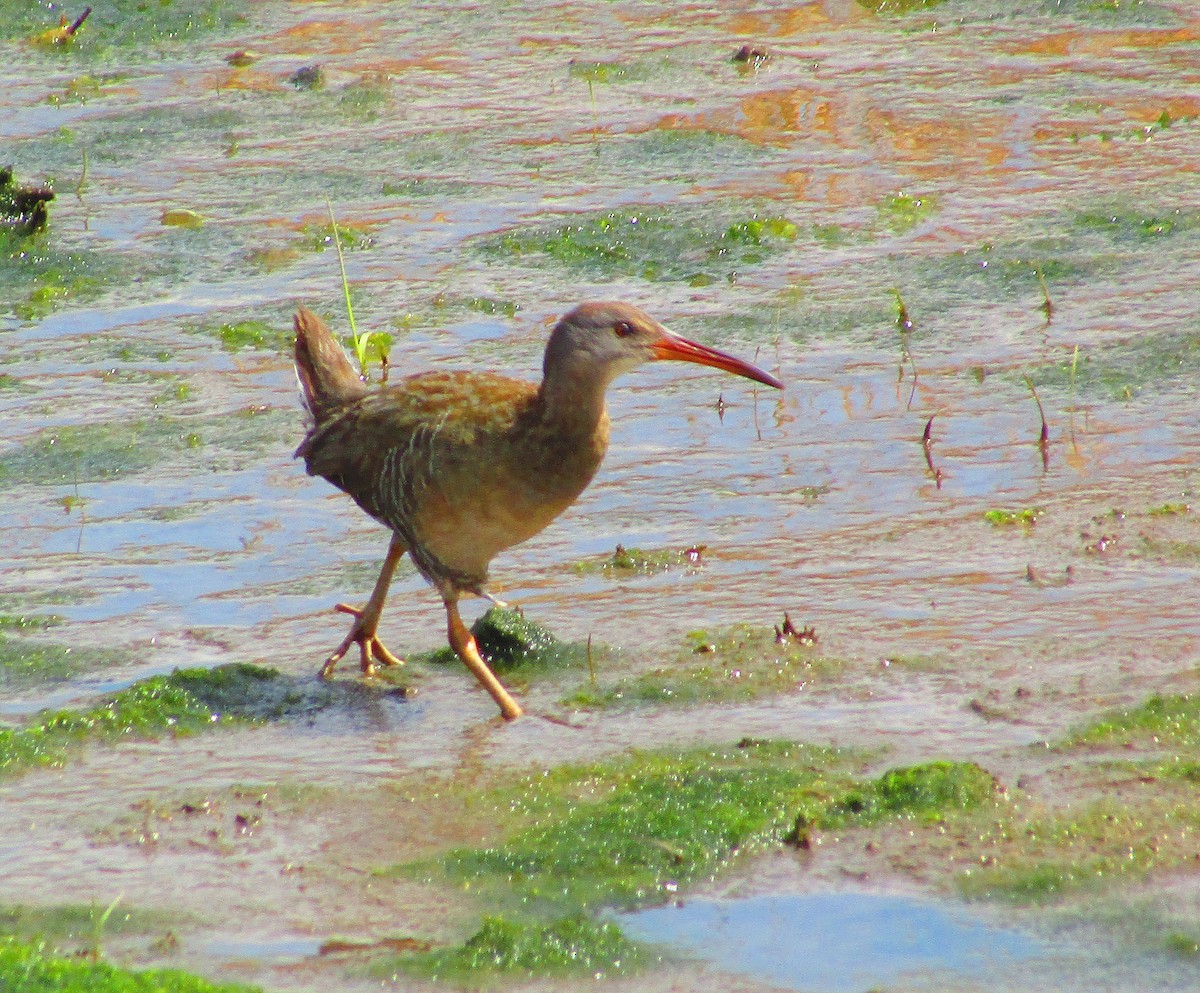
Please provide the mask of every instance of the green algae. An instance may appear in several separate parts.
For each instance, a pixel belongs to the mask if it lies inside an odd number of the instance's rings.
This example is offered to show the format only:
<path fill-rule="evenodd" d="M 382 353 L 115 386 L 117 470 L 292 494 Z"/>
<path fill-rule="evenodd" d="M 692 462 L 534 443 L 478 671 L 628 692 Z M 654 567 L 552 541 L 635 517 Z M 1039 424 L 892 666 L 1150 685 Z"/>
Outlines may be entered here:
<path fill-rule="evenodd" d="M 490 914 L 484 918 L 478 931 L 460 946 L 422 953 L 391 956 L 373 963 L 370 970 L 373 975 L 396 978 L 395 973 L 403 972 L 441 981 L 477 982 L 481 976 L 513 977 L 551 977 L 588 976 L 596 979 L 633 972 L 651 960 L 652 956 L 625 936 L 617 924 L 611 921 L 597 921 L 583 915 L 571 915 L 546 923 L 521 921 Z"/>
<path fill-rule="evenodd" d="M 902 818 L 918 825 L 937 825 L 995 801 L 1001 794 L 993 777 L 972 763 L 937 762 L 891 770 L 863 781 L 853 774 L 863 755 L 783 741 L 747 739 L 727 747 L 637 752 L 596 763 L 543 769 L 470 803 L 501 835 L 485 847 L 455 849 L 435 860 L 404 864 L 383 872 L 459 885 L 491 909 L 478 932 L 460 947 L 383 959 L 373 973 L 404 971 L 460 981 L 489 974 L 554 975 L 567 968 L 606 973 L 635 968 L 646 961 L 644 950 L 632 945 L 601 915 L 606 908 L 631 909 L 672 899 L 694 883 L 709 880 L 756 853 L 803 842 L 800 833 L 819 828 L 842 829 Z"/>
<path fill-rule="evenodd" d="M 443 199 L 466 196 L 473 192 L 472 184 L 459 181 L 445 180 L 429 177 L 405 177 L 383 182 L 381 190 L 382 195 L 392 197 L 401 197 L 420 200 L 432 198 Z"/>
<path fill-rule="evenodd" d="M 1151 214 L 1141 213 L 1126 207 L 1122 208 L 1114 207 L 1107 209 L 1094 209 L 1080 212 L 1075 216 L 1074 223 L 1084 230 L 1099 232 L 1117 244 L 1132 244 L 1139 246 L 1166 238 L 1200 230 L 1200 211 L 1186 211 L 1179 208 Z"/>
<path fill-rule="evenodd" d="M 282 352 L 290 348 L 294 335 L 290 327 L 285 330 L 279 326 L 262 320 L 251 319 L 242 321 L 222 323 L 211 332 L 218 339 L 225 350 L 238 351 L 244 348 Z"/>
<path fill-rule="evenodd" d="M 8 775 L 35 767 L 62 765 L 73 750 L 87 743 L 111 743 L 122 740 L 158 737 L 165 734 L 187 735 L 226 721 L 254 720 L 279 709 L 278 696 L 271 704 L 264 704 L 263 686 L 281 679 L 277 672 L 242 663 L 210 669 L 176 670 L 172 675 L 151 677 L 109 697 L 105 702 L 86 710 L 43 711 L 22 728 L 0 727 L 0 775 Z"/>
<path fill-rule="evenodd" d="M 876 209 L 879 223 L 894 234 L 906 234 L 929 218 L 937 208 L 937 198 L 927 195 L 918 197 L 902 191 L 886 198 L 877 205 Z"/>
<path fill-rule="evenodd" d="M 23 993 L 256 993 L 259 988 L 235 984 L 217 984 L 178 970 L 130 971 L 105 962 L 64 956 L 51 946 L 41 942 L 24 942 L 12 937 L 0 937 L 0 989 L 19 991 Z"/>
<path fill-rule="evenodd" d="M 116 934 L 143 934 L 161 929 L 177 921 L 178 917 L 157 911 L 129 909 L 120 904 L 108 908 L 92 902 L 92 904 L 36 905 L 23 904 L 0 907 L 0 934 L 28 941 L 51 939 L 56 943 L 72 943 L 95 946 L 99 937 Z"/>
<path fill-rule="evenodd" d="M 1031 507 L 1018 509 L 995 508 L 985 511 L 983 515 L 985 521 L 997 527 L 1011 527 L 1015 526 L 1032 527 L 1044 511 L 1040 508 Z"/>
<path fill-rule="evenodd" d="M 760 161 L 770 155 L 767 149 L 739 135 L 699 128 L 658 128 L 642 133 L 608 137 L 599 148 L 598 158 L 602 166 L 614 165 L 623 170 L 639 169 L 649 174 L 662 174 L 678 178 L 681 172 L 701 176 L 713 175 L 716 169 L 749 165 Z"/>
<path fill-rule="evenodd" d="M 1040 386 L 1128 401 L 1137 395 L 1191 387 L 1191 382 L 1200 369 L 1200 330 L 1184 329 L 1152 332 L 1114 342 L 1083 347 L 1064 355 L 1061 360 L 1040 368 L 1036 374 Z"/>
<path fill-rule="evenodd" d="M 1184 502 L 1168 502 L 1163 504 L 1151 507 L 1147 511 L 1147 515 L 1152 516 L 1167 517 L 1188 514 L 1191 512 L 1191 505 Z"/>
<path fill-rule="evenodd" d="M 296 240 L 297 247 L 307 252 L 322 252 L 332 249 L 336 250 L 339 244 L 342 251 L 355 251 L 369 249 L 375 244 L 373 238 L 366 234 L 344 224 L 333 225 L 324 222 L 306 225 L 302 228 Z"/>
<path fill-rule="evenodd" d="M 124 658 L 121 654 L 110 649 L 83 647 L 0 634 L 0 687 L 30 686 L 68 679 L 86 672 L 92 672 L 114 664 Z"/>
<path fill-rule="evenodd" d="M 970 810 L 995 799 L 1000 789 L 993 776 L 975 763 L 936 761 L 920 765 L 890 770 L 864 787 L 854 790 L 828 807 L 810 823 L 823 827 L 873 824 L 888 817 L 905 816 L 939 822 L 952 812 Z"/>
<path fill-rule="evenodd" d="M 617 545 L 613 553 L 598 559 L 585 560 L 574 564 L 574 571 L 581 574 L 597 574 L 613 576 L 649 575 L 681 568 L 698 571 L 702 566 L 703 546 L 695 546 L 686 550 L 672 549 L 657 549 L 645 550 Z"/>
<path fill-rule="evenodd" d="M 589 62 L 572 60 L 568 67 L 568 73 L 573 78 L 584 80 L 590 84 L 595 83 L 608 83 L 628 80 L 630 76 L 630 67 L 621 63 L 596 61 Z"/>
<path fill-rule="evenodd" d="M 589 647 L 585 644 L 561 641 L 548 629 L 526 618 L 521 611 L 507 607 L 493 606 L 470 627 L 481 654 L 496 671 L 520 670 L 526 674 L 537 670 L 575 668 L 588 665 Z M 451 648 L 445 647 L 424 656 L 421 661 L 437 664 L 454 662 L 457 658 Z M 612 654 L 609 649 L 597 647 L 591 651 L 607 658 Z"/>
<path fill-rule="evenodd" d="M 1191 748 L 1200 747 L 1200 695 L 1190 694 L 1156 695 L 1135 706 L 1110 712 L 1070 735 L 1066 742 L 1066 746 L 1095 745 L 1116 746 L 1139 745 Z"/>
<path fill-rule="evenodd" d="M 832 787 L 826 777 L 848 762 L 836 752 L 781 742 L 748 741 L 730 748 L 640 753 L 596 765 L 560 767 L 531 777 L 493 801 L 535 822 L 492 848 L 453 850 L 437 862 L 436 873 L 497 895 L 505 891 L 527 910 L 566 907 L 573 911 L 635 906 L 663 899 L 687 884 L 712 875 L 744 855 L 779 843 L 803 798 L 815 794 L 840 796 L 851 782 Z M 428 872 L 430 868 L 422 863 L 404 871 Z"/>
<path fill-rule="evenodd" d="M 159 0 L 151 5 L 138 0 L 111 0 L 103 5 L 97 5 L 70 43 L 41 49 L 54 58 L 68 58 L 73 56 L 102 57 L 119 52 L 125 57 L 142 54 L 148 57 L 164 48 L 178 48 L 199 37 L 247 23 L 246 5 L 228 0 Z M 12 41 L 26 40 L 58 25 L 59 11 L 17 0 L 0 0 L 0 38 Z"/>
<path fill-rule="evenodd" d="M 926 10 L 940 5 L 945 0 L 857 0 L 859 5 L 878 15 L 893 16 L 901 16 L 917 11 Z"/>
<path fill-rule="evenodd" d="M 698 340 L 720 343 L 719 347 L 729 348 L 732 342 L 761 343 L 767 333 L 798 342 L 817 340 L 864 341 L 893 347 L 895 342 L 895 313 L 893 301 L 881 291 L 877 299 L 849 298 L 842 301 L 810 300 L 802 289 L 791 287 L 779 293 L 774 306 L 754 311 L 716 314 L 675 320 L 673 328 Z"/>
<path fill-rule="evenodd" d="M 729 207 L 704 210 L 671 208 L 608 211 L 576 217 L 556 226 L 524 228 L 480 240 L 479 248 L 488 258 L 544 258 L 600 278 L 634 276 L 653 281 L 692 281 L 698 277 L 727 278 L 740 268 L 762 262 L 786 248 L 797 236 L 797 226 L 782 216 L 756 213 L 739 217 Z"/>
<path fill-rule="evenodd" d="M 670 661 L 641 672 L 610 677 L 605 671 L 563 698 L 563 706 L 586 710 L 670 704 L 675 706 L 749 701 L 799 689 L 814 678 L 839 672 L 843 666 L 842 661 L 824 656 L 810 644 L 779 636 L 768 628 L 740 625 L 714 634 L 702 631 L 688 635 L 688 646 Z"/>
<path fill-rule="evenodd" d="M 1180 801 L 1169 797 L 1147 797 L 1134 804 L 1125 804 L 1106 798 L 1037 817 L 1005 817 L 981 831 L 970 842 L 979 853 L 979 866 L 959 875 L 957 882 L 960 893 L 970 898 L 1000 899 L 1023 904 L 1051 903 L 1075 893 L 1104 889 L 1123 881 L 1140 879 L 1157 870 L 1167 871 L 1195 864 L 1194 838 L 1200 827 L 1200 812 L 1191 800 Z"/>
<path fill-rule="evenodd" d="M 290 437 L 298 429 L 293 413 L 269 408 L 250 407 L 211 417 L 158 416 L 72 425 L 45 429 L 0 458 L 0 488 L 17 485 L 51 485 L 92 483 L 136 474 L 161 466 L 168 458 L 203 459 L 214 469 L 247 451 L 261 451 Z"/>
<path fill-rule="evenodd" d="M 92 301 L 127 273 L 126 264 L 118 257 L 90 251 L 64 251 L 54 247 L 54 240 L 48 231 L 23 238 L 10 232 L 0 231 L 0 298 L 9 301 L 8 310 L 24 321 L 36 320 L 67 304 Z"/>
<path fill-rule="evenodd" d="M 378 699 L 380 691 L 358 684 L 328 683 L 285 677 L 275 670 L 241 662 L 208 669 L 178 669 L 169 674 L 143 679 L 87 709 L 42 711 L 21 726 L 0 726 L 0 776 L 24 772 L 36 767 L 63 765 L 75 751 L 88 744 L 112 744 L 127 740 L 156 739 L 167 735 L 184 736 L 227 724 L 254 723 L 308 717 L 338 703 L 352 705 L 365 699 Z"/>
<path fill-rule="evenodd" d="M 36 629 L 45 630 L 63 624 L 63 619 L 60 615 L 0 614 L 0 632 L 5 631 L 18 630 L 23 631 Z"/>
<path fill-rule="evenodd" d="M 511 318 L 515 317 L 520 308 L 519 304 L 513 301 L 485 296 L 474 296 L 463 299 L 463 305 L 470 311 L 481 314 Z"/>

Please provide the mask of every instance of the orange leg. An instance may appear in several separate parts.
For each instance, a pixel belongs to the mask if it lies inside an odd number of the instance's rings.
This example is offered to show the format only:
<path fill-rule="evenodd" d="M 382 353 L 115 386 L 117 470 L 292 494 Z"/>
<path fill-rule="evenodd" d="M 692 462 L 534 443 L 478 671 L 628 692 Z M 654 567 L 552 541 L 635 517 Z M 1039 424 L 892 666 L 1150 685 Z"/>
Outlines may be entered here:
<path fill-rule="evenodd" d="M 375 671 L 374 660 L 390 666 L 404 663 L 383 645 L 377 635 L 377 628 L 389 587 L 395 571 L 407 548 L 394 533 L 373 591 L 366 605 L 360 609 L 344 604 L 337 604 L 335 610 L 352 615 L 356 618 L 349 633 L 337 649 L 326 659 L 319 672 L 320 679 L 329 678 L 336 665 L 347 653 L 351 645 L 358 644 L 360 648 L 360 664 L 364 674 L 373 675 Z"/>
<path fill-rule="evenodd" d="M 475 640 L 461 618 L 457 603 L 457 596 L 444 596 L 448 620 L 448 636 L 451 647 L 498 704 L 505 720 L 512 720 L 522 716 L 523 711 L 492 671 L 479 653 Z"/>

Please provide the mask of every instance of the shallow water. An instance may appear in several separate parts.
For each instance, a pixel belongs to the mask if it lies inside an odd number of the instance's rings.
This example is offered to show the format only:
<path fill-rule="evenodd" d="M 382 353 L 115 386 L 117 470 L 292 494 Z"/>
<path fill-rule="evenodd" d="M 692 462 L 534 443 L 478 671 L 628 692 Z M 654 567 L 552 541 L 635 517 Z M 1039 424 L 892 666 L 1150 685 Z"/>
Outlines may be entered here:
<path fill-rule="evenodd" d="M 1191 972 L 1165 956 L 1141 959 L 1134 971 L 1091 933 L 1054 933 L 1000 923 L 995 917 L 954 904 L 902 896 L 850 892 L 846 893 L 768 896 L 731 900 L 698 900 L 621 917 L 622 928 L 640 939 L 666 945 L 729 972 L 757 977 L 780 989 L 820 993 L 847 993 L 870 989 L 937 990 L 990 990 L 1034 989 L 1057 993 L 1128 989 L 1185 990 L 1195 981 Z"/>
<path fill-rule="evenodd" d="M 492 729 L 490 702 L 458 671 L 421 673 L 415 700 L 387 705 L 378 724 L 335 724 L 317 735 L 263 728 L 220 744 L 151 744 L 0 786 L 0 821 L 12 829 L 0 899 L 13 901 L 68 885 L 56 855 L 65 849 L 98 853 L 70 878 L 70 898 L 156 902 L 167 874 L 80 835 L 60 796 L 87 822 L 184 780 L 201 788 L 274 779 L 369 786 L 410 771 L 580 759 L 633 746 L 769 735 L 890 747 L 896 760 L 989 755 L 998 764 L 1099 707 L 1177 685 L 1200 655 L 1198 514 L 1151 515 L 1151 508 L 1195 501 L 1199 192 L 1189 178 L 1200 148 L 1194 57 L 1200 23 L 1195 4 L 958 0 L 903 18 L 877 17 L 852 0 L 760 5 L 727 13 L 702 4 L 550 2 L 404 5 L 369 2 L 252 4 L 218 31 L 61 54 L 31 50 L 18 35 L 0 43 L 0 156 L 24 182 L 56 182 L 44 260 L 0 270 L 0 613 L 62 616 L 40 639 L 118 649 L 119 662 L 57 682 L 1 683 L 0 714 L 24 715 L 176 666 L 253 660 L 296 674 L 312 672 L 344 632 L 331 604 L 367 596 L 385 534 L 291 459 L 304 427 L 285 347 L 223 349 L 216 328 L 254 317 L 285 333 L 301 301 L 345 322 L 335 254 L 319 248 L 328 203 L 356 243 L 345 255 L 360 327 L 391 332 L 394 370 L 465 366 L 534 378 L 552 320 L 583 298 L 627 298 L 685 334 L 756 360 L 787 383 L 781 395 L 689 366 L 657 364 L 627 376 L 612 389 L 613 447 L 598 480 L 558 523 L 493 563 L 494 590 L 567 638 L 594 636 L 638 660 L 676 650 L 685 631 L 737 623 L 813 623 L 826 653 L 851 660 L 844 681 L 753 704 L 574 715 L 575 729 L 538 720 Z M 669 221 L 663 242 L 629 240 L 630 264 L 498 252 L 497 235 L 553 230 L 610 211 Z M 383 634 L 402 653 L 440 645 L 444 624 L 436 597 L 410 569 L 394 585 Z M 703 570 L 612 579 L 572 567 L 616 546 L 707 549 Z M 796 234 L 735 263 L 711 249 L 732 218 L 787 217 Z M 989 525 L 985 510 L 1040 507 L 1034 527 Z M 266 903 L 287 898 L 261 855 L 254 878 Z M 771 59 L 754 69 L 729 62 L 743 42 L 766 47 Z M 201 229 L 163 226 L 169 207 L 202 213 Z M 319 62 L 325 87 L 297 90 L 290 74 Z M 965 703 L 996 698 L 1014 719 L 987 720 Z M 1049 425 L 1046 458 L 1037 445 L 1042 420 L 1024 376 L 1033 379 Z M 554 691 L 532 686 L 533 709 L 555 708 Z M 925 673 L 892 662 L 929 656 L 942 664 Z M 224 58 L 243 48 L 261 57 L 239 70 Z M 61 283 L 65 294 L 41 305 L 30 294 Z M 45 833 L 17 830 L 35 810 Z M 914 327 L 900 333 L 896 291 Z M 930 462 L 920 441 L 932 416 Z"/>

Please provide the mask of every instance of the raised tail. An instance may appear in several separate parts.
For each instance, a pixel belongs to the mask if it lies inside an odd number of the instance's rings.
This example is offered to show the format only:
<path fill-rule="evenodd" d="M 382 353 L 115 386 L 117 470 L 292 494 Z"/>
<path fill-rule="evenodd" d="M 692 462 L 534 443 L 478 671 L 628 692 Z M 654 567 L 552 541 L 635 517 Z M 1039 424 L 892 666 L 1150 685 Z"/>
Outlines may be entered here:
<path fill-rule="evenodd" d="M 353 368 L 342 347 L 322 320 L 316 314 L 301 306 L 293 317 L 296 336 L 294 349 L 296 373 L 302 390 L 305 405 L 318 423 L 334 410 L 367 394 L 367 388 Z"/>

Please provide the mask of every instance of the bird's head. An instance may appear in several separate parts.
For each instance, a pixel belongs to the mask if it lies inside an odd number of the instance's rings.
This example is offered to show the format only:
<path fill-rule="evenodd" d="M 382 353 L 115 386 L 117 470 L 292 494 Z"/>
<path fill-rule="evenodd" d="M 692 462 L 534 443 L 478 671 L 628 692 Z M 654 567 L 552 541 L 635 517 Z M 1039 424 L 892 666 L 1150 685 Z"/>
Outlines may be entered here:
<path fill-rule="evenodd" d="M 544 373 L 547 380 L 560 376 L 606 385 L 619 375 L 648 361 L 673 360 L 696 363 L 724 370 L 776 388 L 783 388 L 781 382 L 753 365 L 730 355 L 688 340 L 668 330 L 639 308 L 621 302 L 589 302 L 578 306 L 561 318 L 551 336 L 545 352 Z"/>

